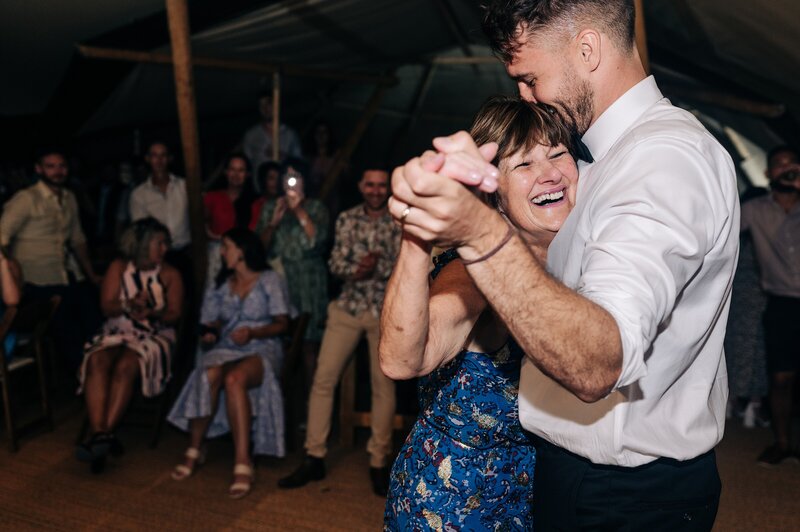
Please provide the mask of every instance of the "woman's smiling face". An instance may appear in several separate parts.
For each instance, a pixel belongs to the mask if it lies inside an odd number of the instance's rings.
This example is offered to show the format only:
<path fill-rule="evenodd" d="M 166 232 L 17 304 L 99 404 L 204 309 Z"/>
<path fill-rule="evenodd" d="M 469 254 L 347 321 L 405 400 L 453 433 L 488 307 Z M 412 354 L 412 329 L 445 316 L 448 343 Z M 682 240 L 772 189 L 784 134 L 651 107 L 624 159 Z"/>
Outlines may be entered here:
<path fill-rule="evenodd" d="M 578 172 L 576 164 L 565 145 L 548 146 L 537 143 L 532 149 L 520 151 L 502 159 L 499 163 L 500 175 L 498 181 L 498 203 L 500 209 L 518 229 L 527 233 L 536 240 L 544 238 L 551 239 L 560 228 L 574 206 L 577 188 Z"/>

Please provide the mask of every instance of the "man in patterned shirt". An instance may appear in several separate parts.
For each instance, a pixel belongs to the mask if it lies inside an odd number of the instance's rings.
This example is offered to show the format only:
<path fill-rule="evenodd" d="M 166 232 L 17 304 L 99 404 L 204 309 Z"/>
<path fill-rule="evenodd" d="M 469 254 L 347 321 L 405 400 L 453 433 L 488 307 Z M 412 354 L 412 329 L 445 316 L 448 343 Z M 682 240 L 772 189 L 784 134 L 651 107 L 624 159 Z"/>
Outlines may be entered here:
<path fill-rule="evenodd" d="M 372 398 L 371 417 L 371 437 L 367 446 L 370 457 L 370 475 L 374 493 L 383 496 L 387 494 L 389 473 L 387 459 L 391 449 L 392 421 L 395 411 L 395 384 L 381 372 L 378 353 L 380 315 L 386 284 L 391 273 L 400 244 L 401 230 L 388 213 L 388 171 L 369 169 L 364 172 L 358 187 L 365 202 L 343 213 L 337 218 L 334 247 L 329 263 L 332 273 L 344 281 L 341 295 L 328 306 L 328 318 L 309 400 L 307 430 L 305 443 L 306 455 L 302 463 L 292 474 L 279 480 L 280 488 L 295 488 L 325 477 L 324 457 L 327 451 L 326 442 L 330 429 L 333 404 L 333 394 L 345 367 L 362 335 L 366 333 L 369 346 Z"/>

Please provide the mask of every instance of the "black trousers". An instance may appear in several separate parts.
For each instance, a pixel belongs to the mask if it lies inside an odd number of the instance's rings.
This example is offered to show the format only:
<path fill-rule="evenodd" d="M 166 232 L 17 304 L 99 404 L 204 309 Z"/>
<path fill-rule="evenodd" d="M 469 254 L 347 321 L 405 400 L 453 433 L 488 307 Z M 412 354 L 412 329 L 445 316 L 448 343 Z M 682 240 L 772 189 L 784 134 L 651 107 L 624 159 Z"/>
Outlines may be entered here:
<path fill-rule="evenodd" d="M 682 462 L 663 458 L 643 466 L 632 468 L 597 465 L 540 439 L 536 438 L 537 458 L 534 479 L 534 515 L 533 524 L 536 531 L 677 531 L 710 531 L 716 516 L 721 488 L 714 451 L 710 451 L 694 459 Z"/>

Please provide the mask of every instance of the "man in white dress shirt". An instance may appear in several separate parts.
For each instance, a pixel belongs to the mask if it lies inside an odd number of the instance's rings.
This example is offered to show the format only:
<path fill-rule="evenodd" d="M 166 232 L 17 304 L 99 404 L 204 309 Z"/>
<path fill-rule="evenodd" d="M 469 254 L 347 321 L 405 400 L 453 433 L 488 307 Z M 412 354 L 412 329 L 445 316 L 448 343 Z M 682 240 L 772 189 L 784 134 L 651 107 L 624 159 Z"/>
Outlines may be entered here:
<path fill-rule="evenodd" d="M 727 389 L 723 341 L 738 248 L 739 210 L 734 168 L 728 154 L 692 115 L 671 105 L 644 70 L 634 42 L 634 0 L 493 0 L 488 6 L 483 27 L 525 100 L 551 106 L 592 151 L 581 164 L 576 206 L 550 247 L 547 270 L 537 262 L 519 237 L 504 238 L 509 230 L 505 221 L 455 180 L 491 191 L 497 181 L 477 164 L 468 171 L 443 176 L 447 156 L 428 154 L 394 171 L 390 211 L 412 235 L 456 247 L 473 279 L 528 355 L 522 369 L 519 405 L 522 425 L 535 434 L 537 449 L 535 521 L 537 530 L 711 530 L 719 501 L 720 485 L 713 449 L 723 435 Z M 433 142 L 440 152 L 465 151 L 476 159 L 481 155 L 468 135 L 461 133 Z"/>

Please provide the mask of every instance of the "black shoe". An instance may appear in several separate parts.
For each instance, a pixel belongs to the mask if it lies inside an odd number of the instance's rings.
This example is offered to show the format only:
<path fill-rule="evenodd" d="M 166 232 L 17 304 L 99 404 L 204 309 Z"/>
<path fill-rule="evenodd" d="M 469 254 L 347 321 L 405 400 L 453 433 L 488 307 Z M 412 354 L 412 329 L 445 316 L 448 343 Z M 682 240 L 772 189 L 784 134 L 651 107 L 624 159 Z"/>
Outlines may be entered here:
<path fill-rule="evenodd" d="M 110 442 L 106 433 L 95 433 L 84 443 L 77 445 L 76 450 L 76 456 L 79 461 L 92 463 L 96 458 L 105 458 L 109 451 L 110 447 Z"/>
<path fill-rule="evenodd" d="M 125 452 L 124 446 L 117 436 L 113 432 L 107 434 L 107 439 L 109 446 L 109 453 L 114 457 L 118 457 L 122 456 Z"/>
<path fill-rule="evenodd" d="M 379 468 L 371 466 L 369 471 L 373 492 L 380 497 L 386 497 L 389 489 L 390 475 L 389 467 L 383 467 Z"/>
<path fill-rule="evenodd" d="M 279 479 L 278 484 L 279 488 L 297 488 L 305 485 L 309 482 L 323 479 L 326 475 L 324 460 L 313 456 L 306 455 L 298 468 L 294 472 L 287 476 Z"/>
<path fill-rule="evenodd" d="M 765 449 L 758 458 L 758 464 L 767 467 L 777 466 L 786 460 L 797 462 L 797 457 L 788 449 L 782 449 L 778 444 L 773 444 Z"/>

